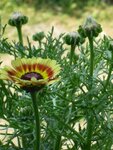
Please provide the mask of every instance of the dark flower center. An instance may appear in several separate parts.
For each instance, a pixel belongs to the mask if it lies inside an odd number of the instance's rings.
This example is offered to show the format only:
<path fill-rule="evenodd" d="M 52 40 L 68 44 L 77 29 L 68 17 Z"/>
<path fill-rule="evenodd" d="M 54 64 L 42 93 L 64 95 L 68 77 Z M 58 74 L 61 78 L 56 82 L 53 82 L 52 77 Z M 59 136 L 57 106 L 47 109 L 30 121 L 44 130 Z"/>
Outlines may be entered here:
<path fill-rule="evenodd" d="M 34 72 L 31 72 L 27 73 L 21 76 L 21 79 L 26 80 L 31 80 L 32 77 L 35 77 L 37 80 L 42 79 L 43 79 L 43 76 L 39 73 Z"/>

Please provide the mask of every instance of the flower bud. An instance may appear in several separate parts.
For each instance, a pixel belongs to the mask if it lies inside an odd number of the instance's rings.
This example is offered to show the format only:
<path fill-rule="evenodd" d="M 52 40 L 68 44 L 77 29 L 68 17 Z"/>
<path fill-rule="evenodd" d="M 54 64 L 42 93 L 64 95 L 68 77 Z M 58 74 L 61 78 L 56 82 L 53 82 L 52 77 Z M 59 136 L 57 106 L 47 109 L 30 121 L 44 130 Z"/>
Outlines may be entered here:
<path fill-rule="evenodd" d="M 17 26 L 26 24 L 28 22 L 28 18 L 29 17 L 25 16 L 19 12 L 14 12 L 10 18 L 8 22 L 8 24 L 12 26 L 16 26 L 17 28 Z"/>
<path fill-rule="evenodd" d="M 39 32 L 35 34 L 32 36 L 32 39 L 35 41 L 41 41 L 45 36 L 44 32 Z"/>
<path fill-rule="evenodd" d="M 64 40 L 67 45 L 79 45 L 80 42 L 82 44 L 84 42 L 84 38 L 82 38 L 78 32 L 72 32 L 68 33 L 68 34 L 64 36 Z"/>
<path fill-rule="evenodd" d="M 91 35 L 95 37 L 97 37 L 100 32 L 102 32 L 102 29 L 100 24 L 98 24 L 91 16 L 89 17 L 88 17 L 83 25 L 79 26 L 78 32 L 82 35 L 80 36 L 83 36 L 85 39 L 85 37 L 89 37 Z"/>

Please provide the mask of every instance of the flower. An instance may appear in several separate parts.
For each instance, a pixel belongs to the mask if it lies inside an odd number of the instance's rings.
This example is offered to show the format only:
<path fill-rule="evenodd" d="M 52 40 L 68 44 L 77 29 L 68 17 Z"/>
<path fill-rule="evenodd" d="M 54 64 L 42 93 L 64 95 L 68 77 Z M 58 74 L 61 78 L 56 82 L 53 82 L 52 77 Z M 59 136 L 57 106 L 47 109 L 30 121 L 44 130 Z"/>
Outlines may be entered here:
<path fill-rule="evenodd" d="M 5 80 L 7 80 L 12 81 L 20 86 L 20 87 L 28 92 L 38 91 L 44 87 L 46 85 L 51 84 L 57 81 L 59 79 L 55 76 L 58 75 L 60 71 L 60 66 L 55 60 L 47 59 L 38 58 L 32 57 L 34 58 L 23 58 L 14 60 L 11 62 L 12 66 L 13 67 L 7 66 L 6 66 L 0 70 L 0 79 Z"/>

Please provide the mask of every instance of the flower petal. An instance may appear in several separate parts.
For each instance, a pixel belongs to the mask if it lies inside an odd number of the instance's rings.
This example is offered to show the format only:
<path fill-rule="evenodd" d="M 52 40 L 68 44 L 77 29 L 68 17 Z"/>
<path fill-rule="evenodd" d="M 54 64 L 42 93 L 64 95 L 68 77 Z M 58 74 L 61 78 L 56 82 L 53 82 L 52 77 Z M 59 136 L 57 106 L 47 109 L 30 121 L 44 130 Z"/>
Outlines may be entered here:
<path fill-rule="evenodd" d="M 0 69 L 0 79 L 6 80 L 10 80 L 14 82 L 19 85 L 21 86 L 19 87 L 25 87 L 26 90 L 28 86 L 30 88 L 35 87 L 39 87 L 43 85 L 51 84 L 58 81 L 58 78 L 56 78 L 56 75 L 58 75 L 61 69 L 59 64 L 54 60 L 48 59 L 50 58 L 45 59 L 39 58 L 41 57 L 37 58 L 33 57 L 34 58 L 24 58 L 20 59 L 20 58 L 17 59 L 12 61 L 12 67 L 6 66 L 4 68 Z M 38 77 L 37 73 L 38 74 L 43 77 L 41 78 L 36 78 Z M 27 78 L 22 78 L 23 76 L 27 76 Z"/>

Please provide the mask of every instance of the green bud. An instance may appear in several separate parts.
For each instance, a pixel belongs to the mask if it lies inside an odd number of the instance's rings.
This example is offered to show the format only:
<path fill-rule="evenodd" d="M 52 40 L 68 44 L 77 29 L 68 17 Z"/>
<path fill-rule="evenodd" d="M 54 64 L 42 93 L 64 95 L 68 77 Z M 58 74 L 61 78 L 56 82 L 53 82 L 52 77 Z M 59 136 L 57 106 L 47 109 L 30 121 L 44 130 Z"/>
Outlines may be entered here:
<path fill-rule="evenodd" d="M 44 32 L 39 32 L 35 34 L 32 36 L 32 39 L 35 41 L 41 41 L 45 36 Z"/>
<path fill-rule="evenodd" d="M 68 33 L 68 34 L 64 36 L 64 40 L 67 45 L 79 45 L 80 42 L 81 44 L 85 41 L 84 38 L 82 38 L 80 34 L 77 32 L 72 32 Z"/>
<path fill-rule="evenodd" d="M 94 20 L 91 16 L 89 17 L 88 17 L 83 25 L 79 26 L 78 32 L 79 32 L 81 36 L 85 38 L 85 37 L 89 37 L 91 35 L 95 37 L 97 37 L 98 36 L 101 31 L 102 33 L 102 30 L 101 25 L 96 22 L 95 19 Z"/>
<path fill-rule="evenodd" d="M 20 26 L 26 24 L 28 22 L 28 18 L 29 17 L 25 16 L 19 12 L 14 12 L 10 18 L 8 22 L 8 24 L 12 26 L 17 26 L 15 27 Z"/>

